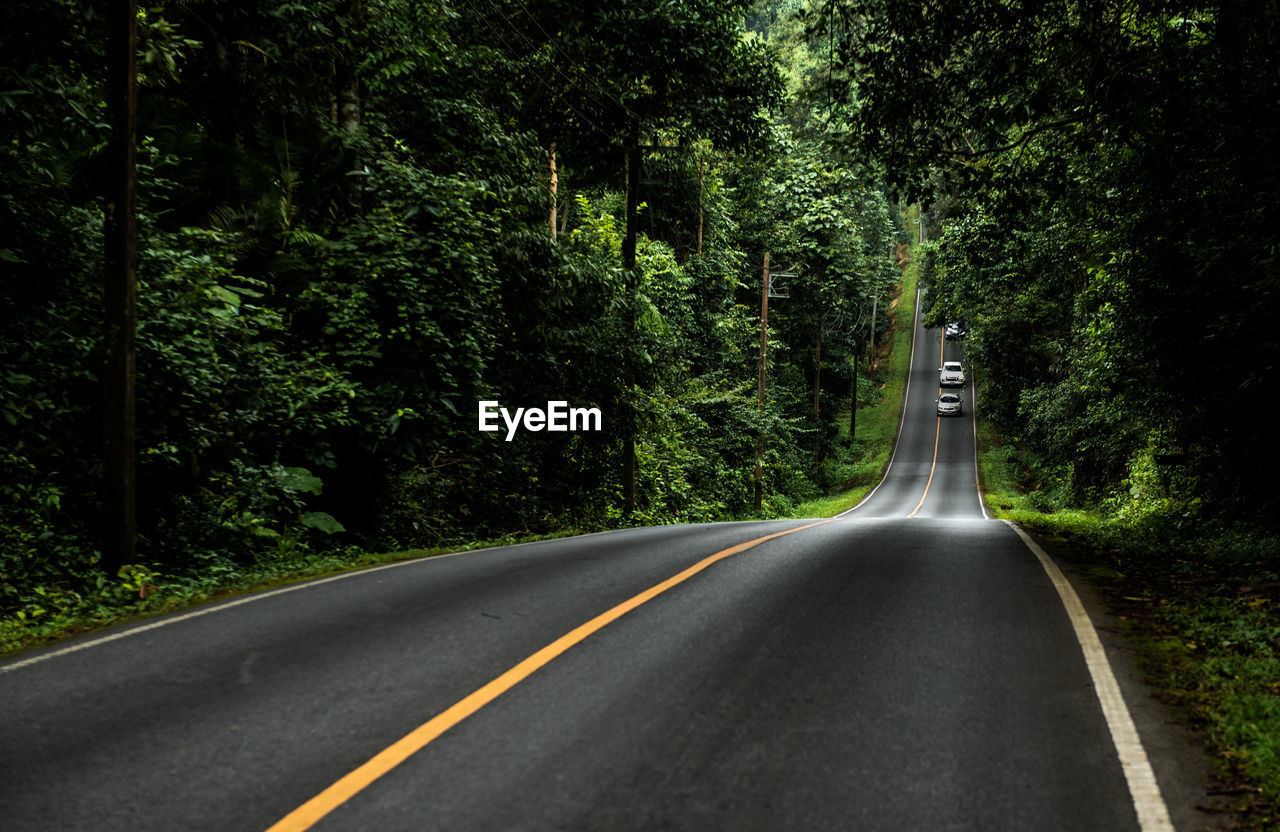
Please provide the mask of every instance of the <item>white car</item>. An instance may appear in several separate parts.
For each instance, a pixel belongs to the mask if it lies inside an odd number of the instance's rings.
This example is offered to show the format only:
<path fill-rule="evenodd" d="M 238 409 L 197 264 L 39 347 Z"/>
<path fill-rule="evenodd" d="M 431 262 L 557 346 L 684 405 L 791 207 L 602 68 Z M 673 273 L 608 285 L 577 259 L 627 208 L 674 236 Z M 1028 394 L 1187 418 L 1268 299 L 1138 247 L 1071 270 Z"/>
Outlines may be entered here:
<path fill-rule="evenodd" d="M 937 413 L 939 416 L 950 415 L 962 415 L 962 402 L 960 396 L 954 393 L 944 393 L 939 396 L 937 400 Z"/>
<path fill-rule="evenodd" d="M 948 361 L 943 363 L 940 373 L 940 378 L 939 383 L 941 387 L 963 387 L 965 384 L 965 377 L 962 367 L 961 362 L 955 361 Z"/>

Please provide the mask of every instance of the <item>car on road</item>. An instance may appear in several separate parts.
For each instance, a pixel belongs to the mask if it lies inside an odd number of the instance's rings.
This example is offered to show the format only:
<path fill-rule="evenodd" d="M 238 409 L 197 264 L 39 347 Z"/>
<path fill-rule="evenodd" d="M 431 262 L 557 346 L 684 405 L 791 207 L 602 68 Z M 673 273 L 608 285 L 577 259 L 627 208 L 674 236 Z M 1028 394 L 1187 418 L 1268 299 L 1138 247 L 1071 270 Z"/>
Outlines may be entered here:
<path fill-rule="evenodd" d="M 961 362 L 955 361 L 945 361 L 941 369 L 939 383 L 941 387 L 963 387 L 965 384 L 965 376 L 962 367 Z"/>
<path fill-rule="evenodd" d="M 944 393 L 939 396 L 937 400 L 937 413 L 939 416 L 950 415 L 962 415 L 962 402 L 960 396 L 954 393 Z"/>
<path fill-rule="evenodd" d="M 953 321 L 946 324 L 944 330 L 945 337 L 948 339 L 962 339 L 966 336 L 967 331 L 963 323 L 959 321 Z"/>

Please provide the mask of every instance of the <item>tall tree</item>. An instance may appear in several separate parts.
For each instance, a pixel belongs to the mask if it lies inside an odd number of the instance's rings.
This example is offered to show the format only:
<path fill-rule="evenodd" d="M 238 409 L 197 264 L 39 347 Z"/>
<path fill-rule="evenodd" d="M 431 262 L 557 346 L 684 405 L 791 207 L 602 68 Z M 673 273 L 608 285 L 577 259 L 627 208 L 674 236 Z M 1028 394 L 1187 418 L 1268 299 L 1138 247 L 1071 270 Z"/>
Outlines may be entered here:
<path fill-rule="evenodd" d="M 136 224 L 137 68 L 137 0 L 113 0 L 108 8 L 108 107 L 111 125 L 108 189 L 105 199 L 105 272 L 104 277 L 106 362 L 103 383 L 105 403 L 104 414 L 103 542 L 104 562 L 115 569 L 134 560 L 136 548 L 136 514 L 137 488 L 135 466 L 136 400 L 135 388 L 137 228 Z"/>

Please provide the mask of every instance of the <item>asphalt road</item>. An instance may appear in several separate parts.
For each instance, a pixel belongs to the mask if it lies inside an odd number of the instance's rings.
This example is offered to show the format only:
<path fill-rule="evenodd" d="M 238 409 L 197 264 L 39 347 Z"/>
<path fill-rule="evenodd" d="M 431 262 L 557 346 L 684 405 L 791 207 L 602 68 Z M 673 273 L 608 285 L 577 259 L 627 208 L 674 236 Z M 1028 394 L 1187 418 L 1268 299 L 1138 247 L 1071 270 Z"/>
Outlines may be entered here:
<path fill-rule="evenodd" d="M 809 524 L 791 521 L 644 528 L 398 564 L 200 611 L 103 642 L 88 638 L 0 662 L 0 829 L 21 830 L 266 830 L 390 747 L 408 749 L 378 777 L 358 777 L 340 798 L 324 798 L 316 813 L 316 830 L 1137 830 L 1135 808 L 1077 636 L 1046 570 L 1011 528 L 984 517 L 976 485 L 971 392 L 965 390 L 965 415 L 939 420 L 934 413 L 939 357 L 958 358 L 961 347 L 918 329 L 902 436 L 886 480 L 861 507 L 836 520 L 777 537 L 707 564 L 705 559 L 741 543 Z M 525 670 L 489 700 L 472 694 L 592 619 L 699 563 L 705 567 Z M 413 732 L 435 717 L 446 729 L 424 744 Z M 446 719 L 459 702 L 474 712 Z"/>

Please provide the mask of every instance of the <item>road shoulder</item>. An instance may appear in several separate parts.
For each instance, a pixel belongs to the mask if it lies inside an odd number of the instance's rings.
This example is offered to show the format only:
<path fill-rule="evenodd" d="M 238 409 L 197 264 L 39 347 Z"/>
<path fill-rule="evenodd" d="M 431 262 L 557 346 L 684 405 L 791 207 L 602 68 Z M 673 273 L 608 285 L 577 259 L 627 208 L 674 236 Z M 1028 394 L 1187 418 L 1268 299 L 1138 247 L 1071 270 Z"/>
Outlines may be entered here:
<path fill-rule="evenodd" d="M 1158 687 L 1150 682 L 1153 665 L 1135 645 L 1135 638 L 1153 634 L 1150 623 L 1130 614 L 1123 606 L 1123 587 L 1117 575 L 1076 548 L 1038 532 L 1024 529 L 1054 560 L 1075 589 L 1096 630 L 1155 773 L 1176 830 L 1224 830 L 1241 828 L 1243 819 L 1233 808 L 1220 774 L 1212 761 L 1206 738 L 1191 725 L 1192 715 L 1164 700 Z"/>

